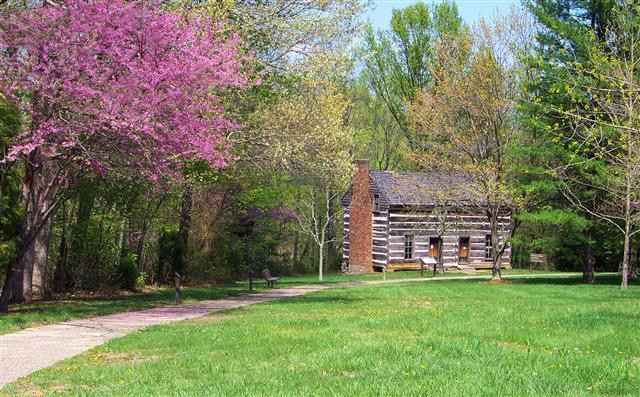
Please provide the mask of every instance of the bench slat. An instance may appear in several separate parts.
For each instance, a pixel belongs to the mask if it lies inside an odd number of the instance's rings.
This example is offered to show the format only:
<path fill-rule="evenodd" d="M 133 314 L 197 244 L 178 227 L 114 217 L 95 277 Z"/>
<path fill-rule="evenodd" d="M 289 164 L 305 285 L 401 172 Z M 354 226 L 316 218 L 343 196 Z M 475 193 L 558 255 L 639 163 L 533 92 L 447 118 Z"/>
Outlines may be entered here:
<path fill-rule="evenodd" d="M 273 287 L 275 282 L 276 282 L 281 278 L 272 276 L 269 270 L 270 269 L 264 269 L 261 273 L 262 276 L 267 282 L 268 287 Z"/>

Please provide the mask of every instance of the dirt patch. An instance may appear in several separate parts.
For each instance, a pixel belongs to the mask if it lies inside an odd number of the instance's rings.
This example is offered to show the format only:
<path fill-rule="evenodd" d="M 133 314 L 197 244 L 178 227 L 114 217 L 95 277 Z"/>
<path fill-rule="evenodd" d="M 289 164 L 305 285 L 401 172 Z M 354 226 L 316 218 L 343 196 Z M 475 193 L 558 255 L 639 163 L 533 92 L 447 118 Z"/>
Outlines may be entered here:
<path fill-rule="evenodd" d="M 27 379 L 22 379 L 16 383 L 15 395 L 24 396 L 29 396 L 38 397 L 48 395 L 69 395 L 74 388 L 81 388 L 86 394 L 91 388 L 87 385 L 75 385 L 75 386 L 63 383 L 51 385 L 45 389 L 33 383 Z M 0 392 L 0 395 L 4 396 L 3 392 Z"/>
<path fill-rule="evenodd" d="M 340 376 L 351 379 L 358 377 L 360 375 L 356 372 L 352 371 L 342 371 L 338 372 L 334 371 L 327 371 L 323 370 L 319 373 L 321 377 L 336 376 Z"/>
<path fill-rule="evenodd" d="M 64 384 L 60 384 L 51 387 L 47 389 L 47 394 L 51 394 L 51 393 L 55 394 L 58 393 L 63 394 L 67 394 L 72 388 L 72 386 Z"/>
<path fill-rule="evenodd" d="M 132 364 L 134 365 L 157 360 L 159 356 L 149 355 L 144 355 L 139 352 L 130 352 L 126 353 L 122 352 L 99 352 L 88 355 L 88 358 L 93 362 L 101 365 L 108 364 Z"/>
<path fill-rule="evenodd" d="M 400 304 L 401 306 L 408 307 L 421 307 L 433 305 L 436 303 L 430 300 L 422 300 L 406 299 L 401 301 L 396 303 L 396 304 Z"/>
<path fill-rule="evenodd" d="M 529 353 L 531 350 L 531 346 L 522 344 L 520 343 L 509 341 L 499 341 L 495 343 L 499 346 L 499 347 L 509 349 L 514 349 L 522 351 Z"/>
<path fill-rule="evenodd" d="M 514 284 L 514 282 L 510 280 L 500 279 L 502 280 L 497 280 L 481 281 L 477 283 L 479 284 Z"/>
<path fill-rule="evenodd" d="M 35 396 L 39 397 L 45 395 L 44 390 L 39 386 L 26 379 L 18 381 L 17 384 L 16 391 L 17 395 L 31 396 Z"/>

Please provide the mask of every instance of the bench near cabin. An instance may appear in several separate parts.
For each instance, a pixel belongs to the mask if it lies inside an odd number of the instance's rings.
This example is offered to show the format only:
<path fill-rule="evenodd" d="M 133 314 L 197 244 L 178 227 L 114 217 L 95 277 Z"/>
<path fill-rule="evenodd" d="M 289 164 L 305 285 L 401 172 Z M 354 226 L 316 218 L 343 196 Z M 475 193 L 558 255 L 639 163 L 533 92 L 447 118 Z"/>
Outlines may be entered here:
<path fill-rule="evenodd" d="M 276 277 L 272 276 L 269 270 L 270 269 L 264 269 L 261 274 L 262 274 L 263 279 L 267 282 L 267 287 L 274 287 L 275 282 L 279 281 L 280 277 Z"/>

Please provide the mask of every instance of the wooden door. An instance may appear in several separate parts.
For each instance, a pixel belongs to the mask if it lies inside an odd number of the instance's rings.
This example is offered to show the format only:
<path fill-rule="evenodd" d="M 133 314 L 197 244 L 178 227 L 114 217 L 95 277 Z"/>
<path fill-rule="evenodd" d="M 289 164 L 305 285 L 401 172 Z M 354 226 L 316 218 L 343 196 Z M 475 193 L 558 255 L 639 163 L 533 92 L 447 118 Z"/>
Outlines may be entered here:
<path fill-rule="evenodd" d="M 440 247 L 439 240 L 441 240 L 437 237 L 430 237 L 429 242 L 429 256 L 437 260 L 438 260 L 439 256 L 439 245 Z"/>
<path fill-rule="evenodd" d="M 468 263 L 469 257 L 470 238 L 468 237 L 460 237 L 459 242 L 459 262 L 462 263 Z"/>

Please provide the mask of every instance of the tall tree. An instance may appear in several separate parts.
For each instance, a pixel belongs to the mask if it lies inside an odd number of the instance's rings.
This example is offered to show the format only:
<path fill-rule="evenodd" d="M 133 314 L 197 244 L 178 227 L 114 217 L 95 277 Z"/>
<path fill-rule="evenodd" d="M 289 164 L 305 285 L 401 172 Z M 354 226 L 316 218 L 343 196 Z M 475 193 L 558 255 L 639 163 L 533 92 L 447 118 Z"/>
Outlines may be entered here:
<path fill-rule="evenodd" d="M 265 152 L 276 169 L 287 173 L 289 182 L 293 182 L 294 186 L 289 205 L 294 212 L 301 230 L 312 238 L 319 251 L 318 266 L 319 279 L 322 280 L 325 266 L 325 251 L 327 244 L 332 238 L 329 233 L 337 212 L 335 211 L 336 199 L 347 187 L 353 169 L 351 152 L 354 133 L 344 120 L 349 103 L 344 96 L 331 85 L 310 83 L 301 94 L 283 98 L 274 106 L 270 106 L 261 116 L 262 121 L 260 125 L 272 139 Z"/>
<path fill-rule="evenodd" d="M 409 162 L 409 151 L 406 139 L 383 100 L 383 99 L 372 93 L 367 85 L 363 75 L 360 75 L 356 81 L 348 89 L 353 105 L 348 117 L 349 124 L 357 128 L 356 149 L 359 158 L 370 158 L 372 168 L 379 170 L 395 170 L 404 168 Z"/>
<path fill-rule="evenodd" d="M 555 92 L 557 82 L 564 80 L 570 72 L 567 66 L 586 61 L 591 46 L 605 43 L 610 26 L 614 25 L 616 1 L 608 0 L 589 1 L 583 0 L 562 1 L 558 0 L 534 0 L 528 4 L 539 25 L 539 31 L 536 36 L 535 56 L 528 60 L 527 98 L 522 107 L 526 119 L 530 142 L 530 159 L 541 168 L 553 169 L 571 162 L 572 150 L 571 136 L 575 126 L 573 118 L 542 112 L 541 108 L 565 108 L 571 106 L 571 101 L 568 96 L 561 94 L 566 90 L 561 86 L 561 92 Z M 595 168 L 586 163 L 574 163 L 571 169 L 565 169 L 563 173 L 575 182 L 580 181 L 580 189 L 574 182 L 573 193 L 587 212 L 568 214 L 579 224 L 585 224 L 576 217 L 581 216 L 588 221 L 584 236 L 572 239 L 584 241 L 583 281 L 592 283 L 595 279 L 596 253 L 593 247 L 595 230 L 603 222 L 590 213 L 608 199 L 590 184 L 599 178 Z M 561 187 L 551 175 L 549 179 L 555 188 L 549 190 L 549 206 L 559 209 L 565 208 L 572 203 L 563 196 Z M 583 160 L 589 158 L 596 160 L 589 152 L 581 154 Z M 549 172 L 539 168 L 539 175 L 550 176 Z M 561 132 L 565 136 L 561 141 L 557 137 Z M 574 93 L 580 87 L 572 87 Z"/>
<path fill-rule="evenodd" d="M 436 50 L 436 60 L 431 69 L 435 80 L 434 85 L 419 92 L 415 101 L 411 104 L 409 113 L 414 129 L 421 137 L 417 158 L 423 167 L 463 174 L 468 180 L 467 188 L 476 201 L 476 205 L 485 212 L 491 229 L 493 279 L 501 279 L 501 258 L 517 225 L 517 220 L 513 217 L 524 204 L 524 198 L 518 192 L 513 183 L 510 150 L 518 134 L 517 124 L 514 116 L 516 104 L 519 98 L 519 64 L 511 46 L 507 45 L 508 36 L 495 34 L 502 31 L 508 20 L 497 20 L 494 25 L 482 20 L 472 31 L 457 38 L 448 38 L 439 43 Z M 505 216 L 512 216 L 511 226 L 506 229 L 500 226 L 499 218 Z"/>
<path fill-rule="evenodd" d="M 367 57 L 364 63 L 363 72 L 372 91 L 384 101 L 395 121 L 409 143 L 413 142 L 406 116 L 406 104 L 413 100 L 417 91 L 433 82 L 433 77 L 428 65 L 434 54 L 434 46 L 437 41 L 447 36 L 454 37 L 460 34 L 465 29 L 454 2 L 446 0 L 432 7 L 420 2 L 401 9 L 393 9 L 390 29 L 386 31 L 374 31 L 371 27 L 366 31 L 363 51 Z"/>
<path fill-rule="evenodd" d="M 561 97 L 554 103 L 546 103 L 539 108 L 549 117 L 569 124 L 570 128 L 560 128 L 559 123 L 548 127 L 556 142 L 564 146 L 569 154 L 564 165 L 555 169 L 565 183 L 564 192 L 569 201 L 592 216 L 605 221 L 617 228 L 624 237 L 621 289 L 627 289 L 630 264 L 631 238 L 637 233 L 640 220 L 640 192 L 638 188 L 640 181 L 640 100 L 640 80 L 637 66 L 640 61 L 640 5 L 622 4 L 615 6 L 615 14 L 603 33 L 606 39 L 602 41 L 598 40 L 597 34 L 583 35 L 585 49 L 584 58 L 571 62 L 550 66 L 554 69 L 549 80 L 551 95 Z M 595 190 L 604 198 L 594 204 L 592 200 L 585 200 L 582 192 L 586 189 Z M 572 169 L 574 165 L 591 173 L 591 178 L 576 177 Z"/>
<path fill-rule="evenodd" d="M 260 65 L 270 73 L 303 75 L 316 72 L 321 69 L 332 69 L 346 57 L 354 38 L 361 29 L 363 12 L 371 3 L 366 0 L 274 0 L 264 1 L 242 0 L 237 1 L 201 0 L 173 0 L 169 2 L 180 7 L 197 10 L 215 19 L 225 21 L 226 27 L 242 37 L 245 46 L 255 52 Z"/>
<path fill-rule="evenodd" d="M 29 115 L 30 125 L 16 140 L 9 155 L 9 159 L 25 159 L 26 167 L 23 193 L 26 216 L 21 230 L 17 261 L 8 269 L 0 301 L 0 311 L 7 311 L 10 296 L 24 269 L 27 252 L 34 249 L 34 241 L 62 201 L 69 187 L 90 169 L 105 175 L 119 168 L 136 170 L 151 180 L 173 175 L 183 159 L 203 159 L 215 169 L 226 167 L 230 158 L 225 134 L 238 127 L 224 115 L 224 107 L 212 92 L 248 85 L 245 69 L 246 58 L 238 52 L 239 38 L 233 35 L 222 35 L 211 20 L 195 16 L 185 25 L 183 16 L 165 11 L 154 2 L 94 1 L 71 0 L 63 7 L 52 6 L 29 9 L 3 17 L 0 43 L 5 50 L 1 53 L 2 83 L 24 113 Z"/>

